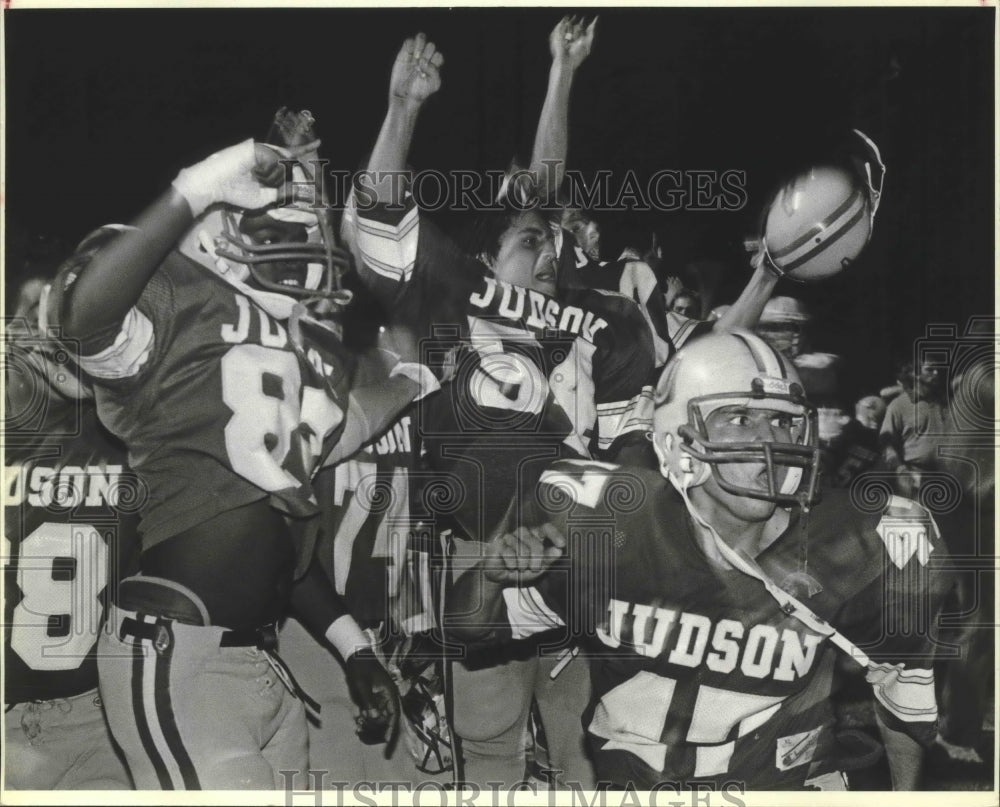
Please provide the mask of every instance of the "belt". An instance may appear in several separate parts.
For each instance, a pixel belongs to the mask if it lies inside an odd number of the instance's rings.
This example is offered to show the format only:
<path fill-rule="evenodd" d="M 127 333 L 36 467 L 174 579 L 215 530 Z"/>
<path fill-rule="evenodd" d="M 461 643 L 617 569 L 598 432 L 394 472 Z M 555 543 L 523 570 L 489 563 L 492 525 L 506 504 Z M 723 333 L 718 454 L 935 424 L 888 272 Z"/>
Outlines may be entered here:
<path fill-rule="evenodd" d="M 276 623 L 270 623 L 261 627 L 250 629 L 227 630 L 222 633 L 219 643 L 219 647 L 255 647 L 263 651 L 268 663 L 287 689 L 318 717 L 321 710 L 320 704 L 303 689 L 285 663 L 276 653 L 277 643 Z M 119 639 L 123 640 L 127 636 L 150 641 L 154 649 L 161 655 L 172 643 L 172 632 L 168 626 L 169 622 L 177 621 L 181 624 L 187 624 L 178 620 L 158 618 L 156 622 L 145 622 L 129 617 L 123 617 L 119 632 Z M 199 624 L 192 627 L 204 627 Z"/>
<path fill-rule="evenodd" d="M 256 647 L 267 652 L 277 649 L 277 635 L 275 622 L 251 629 L 227 630 L 221 634 L 219 647 Z M 170 641 L 163 624 L 142 622 L 131 617 L 124 617 L 119 630 L 119 638 L 123 639 L 127 636 L 151 641 L 155 647 L 159 647 Z M 181 620 L 170 620 L 186 624 L 192 624 Z"/>

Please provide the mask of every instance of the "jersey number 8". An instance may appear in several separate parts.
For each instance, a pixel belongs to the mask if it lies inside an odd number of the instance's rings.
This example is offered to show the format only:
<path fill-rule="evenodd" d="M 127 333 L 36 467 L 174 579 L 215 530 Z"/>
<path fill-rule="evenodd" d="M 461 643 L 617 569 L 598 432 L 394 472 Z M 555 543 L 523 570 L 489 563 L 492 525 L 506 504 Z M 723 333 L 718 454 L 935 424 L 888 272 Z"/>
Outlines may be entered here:
<path fill-rule="evenodd" d="M 108 579 L 108 548 L 105 539 L 95 527 L 87 524 L 45 522 L 21 541 L 17 566 L 17 585 L 23 597 L 13 610 L 11 629 L 11 647 L 31 669 L 39 671 L 64 671 L 78 668 L 97 640 L 104 607 L 100 598 Z M 10 542 L 4 538 L 9 558 Z"/>

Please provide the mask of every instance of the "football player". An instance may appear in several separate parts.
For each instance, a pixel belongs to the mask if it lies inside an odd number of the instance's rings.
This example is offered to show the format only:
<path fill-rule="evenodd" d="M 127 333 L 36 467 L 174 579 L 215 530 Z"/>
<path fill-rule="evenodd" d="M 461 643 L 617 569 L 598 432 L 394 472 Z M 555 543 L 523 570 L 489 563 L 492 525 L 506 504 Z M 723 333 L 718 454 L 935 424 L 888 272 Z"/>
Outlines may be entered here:
<path fill-rule="evenodd" d="M 411 520 L 410 487 L 418 481 L 414 416 L 408 409 L 391 428 L 348 460 L 318 472 L 314 484 L 320 511 L 321 528 L 317 544 L 317 561 L 380 657 L 393 657 L 393 650 L 413 645 L 404 638 L 427 633 L 437 625 L 431 591 L 430 554 L 410 539 L 417 526 Z M 333 781 L 407 781 L 412 788 L 418 775 L 443 782 L 450 781 L 447 742 L 438 737 L 431 755 L 421 750 L 411 758 L 410 725 L 402 722 L 399 737 L 389 737 L 370 720 L 357 726 L 364 744 L 344 741 L 356 729 L 349 681 L 323 662 L 329 654 L 295 619 L 288 619 L 280 634 L 283 657 L 304 687 L 323 707 L 318 719 L 309 721 L 309 769 L 325 771 Z M 398 682 L 401 698 L 400 720 L 412 722 L 405 705 L 430 693 L 438 681 L 435 655 L 421 651 L 420 674 L 428 666 L 427 675 L 404 675 L 412 670 L 400 659 L 388 668 Z"/>
<path fill-rule="evenodd" d="M 405 44 L 393 69 L 388 112 L 369 164 L 368 185 L 358 188 L 358 241 L 366 275 L 399 316 L 414 312 L 430 321 L 417 331 L 428 335 L 427 350 L 441 357 L 451 381 L 441 394 L 419 406 L 419 427 L 431 467 L 455 482 L 458 502 L 434 521 L 437 531 L 450 533 L 459 548 L 464 540 L 481 541 L 499 521 L 519 482 L 528 488 L 551 456 L 578 456 L 655 463 L 646 438 L 651 414 L 650 380 L 659 356 L 652 346 L 654 331 L 643 317 L 632 296 L 587 289 L 560 289 L 557 254 L 550 224 L 531 204 L 532 192 L 548 198 L 559 184 L 565 156 L 569 94 L 574 72 L 590 51 L 595 27 L 564 18 L 549 37 L 553 60 L 531 166 L 544 183 L 536 190 L 511 181 L 505 190 L 508 207 L 503 213 L 482 215 L 476 252 L 482 261 L 466 257 L 421 216 L 398 179 L 407 172 L 406 156 L 420 107 L 440 87 L 441 54 L 421 35 Z M 590 689 L 584 663 L 567 666 L 553 688 L 550 676 L 561 667 L 554 654 L 539 663 L 537 648 L 520 645 L 516 651 L 528 656 L 472 671 L 467 664 L 455 666 L 455 729 L 463 739 L 465 774 L 471 781 L 520 781 L 523 774 L 522 732 L 533 692 L 553 695 L 540 711 L 549 723 L 575 716 L 575 705 Z M 585 756 L 577 747 L 578 728 L 566 723 L 547 733 L 553 765 L 585 788 L 591 777 Z M 759 268 L 721 328 L 755 320 L 777 280 Z M 488 702 L 479 695 L 485 688 L 500 693 Z"/>
<path fill-rule="evenodd" d="M 581 290 L 558 295 L 556 257 L 550 224 L 539 211 L 523 207 L 522 189 L 511 181 L 505 190 L 505 209 L 481 215 L 473 259 L 422 217 L 409 196 L 379 179 L 406 171 L 406 158 L 419 108 L 440 85 L 441 55 L 422 34 L 404 44 L 393 68 L 388 114 L 357 193 L 358 244 L 364 261 L 361 272 L 395 315 L 425 336 L 425 354 L 450 381 L 439 394 L 417 405 L 417 427 L 427 462 L 447 494 L 434 506 L 433 531 L 473 550 L 500 518 L 511 496 L 555 457 L 649 449 L 639 413 L 654 365 L 649 334 L 633 301 L 620 295 Z M 520 658 L 495 658 L 476 672 L 464 665 L 455 666 L 455 730 L 463 739 L 464 777 L 472 782 L 521 782 L 525 765 L 523 737 L 533 694 L 557 689 L 562 696 L 547 698 L 540 708 L 549 725 L 550 752 L 555 764 L 585 786 L 592 779 L 573 705 L 589 688 L 586 664 L 570 665 L 554 687 L 546 687 L 556 659 L 539 660 L 536 646 L 518 648 Z M 550 88 L 567 100 L 572 76 L 589 51 L 593 28 L 565 19 L 550 36 L 554 55 Z M 496 697 L 483 699 L 482 691 L 493 691 Z"/>
<path fill-rule="evenodd" d="M 114 747 L 99 697 L 96 647 L 107 604 L 118 581 L 135 570 L 138 555 L 137 506 L 144 496 L 144 490 L 126 464 L 124 447 L 100 426 L 90 394 L 65 352 L 36 325 L 41 290 L 33 280 L 32 306 L 6 330 L 4 347 L 6 371 L 4 557 L 5 781 L 10 790 L 130 789 L 132 785 L 124 763 Z"/>
<path fill-rule="evenodd" d="M 933 739 L 937 712 L 932 664 L 934 618 L 944 587 L 942 544 L 929 512 L 901 497 L 862 502 L 837 489 L 819 491 L 815 411 L 805 399 L 793 365 L 755 335 L 740 331 L 705 336 L 682 348 L 666 368 L 656 391 L 654 442 L 660 473 L 583 461 L 557 462 L 542 478 L 534 501 L 524 507 L 515 526 L 489 542 L 485 557 L 459 577 L 448 604 L 452 633 L 476 644 L 558 628 L 594 647 L 594 697 L 584 717 L 601 782 L 634 789 L 741 783 L 750 789 L 844 788 L 831 731 L 830 681 L 833 653 L 842 652 L 867 670 L 895 789 L 911 790 L 918 786 L 922 746 Z"/>
<path fill-rule="evenodd" d="M 394 688 L 343 603 L 313 562 L 317 509 L 309 481 L 318 464 L 354 454 L 432 379 L 381 351 L 362 356 L 344 350 L 334 313 L 348 301 L 338 281 L 349 260 L 336 245 L 324 202 L 313 190 L 316 149 L 310 116 L 303 112 L 282 126 L 306 141 L 284 149 L 246 140 L 181 171 L 172 186 L 115 239 L 95 250 L 87 242 L 57 280 L 49 306 L 66 336 L 78 341 L 80 366 L 94 381 L 99 417 L 128 446 L 131 462 L 150 490 L 142 515 L 141 575 L 122 581 L 111 619 L 112 632 L 101 636 L 99 672 L 106 711 L 138 788 L 274 788 L 282 785 L 276 771 L 306 766 L 306 730 L 302 694 L 275 653 L 275 623 L 289 603 L 314 633 L 338 649 L 366 713 L 393 710 Z"/>

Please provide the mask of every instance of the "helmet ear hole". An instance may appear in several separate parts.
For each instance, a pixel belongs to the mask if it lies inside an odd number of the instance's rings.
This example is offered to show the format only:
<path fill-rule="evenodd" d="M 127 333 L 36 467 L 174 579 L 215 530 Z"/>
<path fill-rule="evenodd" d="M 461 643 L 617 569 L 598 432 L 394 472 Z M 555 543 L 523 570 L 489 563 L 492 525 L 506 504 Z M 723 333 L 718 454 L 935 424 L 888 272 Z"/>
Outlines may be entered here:
<path fill-rule="evenodd" d="M 682 490 L 687 490 L 702 485 L 708 480 L 712 473 L 710 465 L 697 459 L 681 447 L 673 463 L 668 477 L 674 486 Z"/>

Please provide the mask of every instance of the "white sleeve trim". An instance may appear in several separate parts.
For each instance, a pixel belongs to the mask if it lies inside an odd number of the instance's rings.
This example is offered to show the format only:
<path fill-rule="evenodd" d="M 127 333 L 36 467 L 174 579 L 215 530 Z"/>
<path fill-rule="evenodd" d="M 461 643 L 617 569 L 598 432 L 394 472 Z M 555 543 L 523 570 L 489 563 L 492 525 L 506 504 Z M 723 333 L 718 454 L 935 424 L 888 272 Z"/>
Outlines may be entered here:
<path fill-rule="evenodd" d="M 697 326 L 701 321 L 685 317 L 672 311 L 667 311 L 667 325 L 668 333 L 675 349 L 680 349 L 690 337 Z"/>
<path fill-rule="evenodd" d="M 391 225 L 376 221 L 359 215 L 357 222 L 357 243 L 364 262 L 373 272 L 394 281 L 406 283 L 411 279 L 415 263 L 419 236 L 419 219 L 418 210 L 414 207 L 406 213 L 397 225 Z"/>
<path fill-rule="evenodd" d="M 867 681 L 872 684 L 875 697 L 886 709 L 900 720 L 908 723 L 934 721 L 937 717 L 933 669 L 904 668 L 902 664 L 871 664 L 866 675 Z"/>
<path fill-rule="evenodd" d="M 619 436 L 631 432 L 646 432 L 652 430 L 652 411 L 653 391 L 651 386 L 645 386 L 639 394 L 626 401 L 602 403 L 597 405 L 598 449 L 607 450 Z"/>
<path fill-rule="evenodd" d="M 133 307 L 126 315 L 121 328 L 113 344 L 95 355 L 79 357 L 79 364 L 84 371 L 95 378 L 108 379 L 120 379 L 134 377 L 139 373 L 149 358 L 154 343 L 154 331 L 152 322 L 140 311 Z"/>
<path fill-rule="evenodd" d="M 563 620 L 548 607 L 539 591 L 533 587 L 506 587 L 502 592 L 505 602 L 513 638 L 522 639 L 547 630 L 566 626 Z"/>

